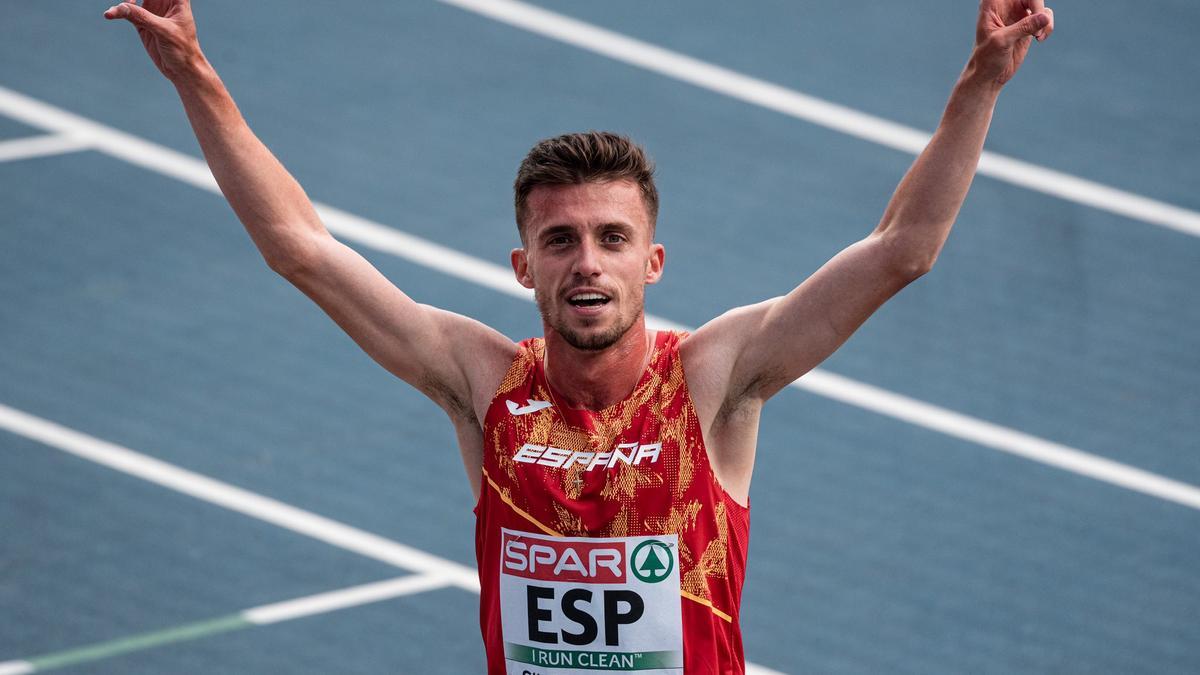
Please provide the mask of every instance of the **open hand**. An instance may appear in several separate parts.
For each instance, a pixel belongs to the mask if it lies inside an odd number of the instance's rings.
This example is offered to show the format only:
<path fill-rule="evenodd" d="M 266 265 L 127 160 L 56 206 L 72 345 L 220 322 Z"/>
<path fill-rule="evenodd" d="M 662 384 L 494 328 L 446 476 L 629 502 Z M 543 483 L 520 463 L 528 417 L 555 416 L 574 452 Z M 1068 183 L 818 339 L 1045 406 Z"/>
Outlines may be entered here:
<path fill-rule="evenodd" d="M 1054 32 L 1054 12 L 1045 6 L 1043 0 L 981 0 L 976 34 L 975 51 L 971 59 L 971 65 L 979 75 L 1001 84 L 1008 82 L 1016 73 L 1026 56 L 1033 40 L 1044 41 Z"/>
<path fill-rule="evenodd" d="M 106 10 L 103 17 L 110 20 L 126 19 L 135 26 L 147 52 L 157 68 L 169 79 L 175 81 L 204 61 L 198 42 L 189 0 L 146 0 L 140 5 L 134 0 L 126 0 Z"/>

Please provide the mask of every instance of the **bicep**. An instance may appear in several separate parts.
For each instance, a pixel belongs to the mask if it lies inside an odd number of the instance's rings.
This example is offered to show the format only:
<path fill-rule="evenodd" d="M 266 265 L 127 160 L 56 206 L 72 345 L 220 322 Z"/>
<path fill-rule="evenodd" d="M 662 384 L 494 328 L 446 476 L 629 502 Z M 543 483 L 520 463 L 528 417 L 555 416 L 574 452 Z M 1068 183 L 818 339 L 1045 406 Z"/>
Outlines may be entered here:
<path fill-rule="evenodd" d="M 886 239 L 875 234 L 845 248 L 788 294 L 747 308 L 739 324 L 736 359 L 731 367 L 730 384 L 732 389 L 740 388 L 746 394 L 765 399 L 821 363 L 837 349 L 885 302 L 918 276 L 898 265 Z"/>
<path fill-rule="evenodd" d="M 309 250 L 302 270 L 288 275 L 288 279 L 317 304 L 375 361 L 444 406 L 470 403 L 472 378 L 463 360 L 464 355 L 479 352 L 486 342 L 497 342 L 498 333 L 465 317 L 416 302 L 393 284 L 358 252 L 327 235 L 322 235 Z"/>

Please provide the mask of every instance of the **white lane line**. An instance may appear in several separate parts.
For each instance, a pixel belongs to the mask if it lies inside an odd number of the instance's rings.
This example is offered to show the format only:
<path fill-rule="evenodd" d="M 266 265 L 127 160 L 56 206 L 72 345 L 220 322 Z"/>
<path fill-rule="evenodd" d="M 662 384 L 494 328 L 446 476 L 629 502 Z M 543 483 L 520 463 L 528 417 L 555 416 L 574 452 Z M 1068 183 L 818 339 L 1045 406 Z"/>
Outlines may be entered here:
<path fill-rule="evenodd" d="M 106 126 L 0 86 L 0 112 L 28 125 L 89 140 L 94 149 L 137 166 L 215 194 L 222 194 L 205 161 Z M 462 278 L 499 292 L 532 300 L 532 292 L 516 283 L 510 270 L 484 262 L 455 250 L 360 217 L 329 205 L 314 202 L 314 206 L 331 232 L 346 239 L 398 256 L 420 265 Z"/>
<path fill-rule="evenodd" d="M 1057 171 L 1005 156 L 985 151 L 979 160 L 978 173 L 1022 187 L 1133 219 L 1153 224 L 1194 236 L 1200 236 L 1200 213 Z"/>
<path fill-rule="evenodd" d="M 971 417 L 845 377 L 824 371 L 812 371 L 794 383 L 795 387 L 954 437 L 1124 488 L 1195 509 L 1200 509 L 1200 488 L 1038 437 Z"/>
<path fill-rule="evenodd" d="M 746 675 L 785 675 L 781 671 L 777 671 L 748 662 L 746 664 Z"/>
<path fill-rule="evenodd" d="M 387 226 L 323 204 L 315 203 L 315 208 L 330 231 L 338 236 L 395 256 L 413 263 L 484 287 L 494 291 L 533 302 L 533 292 L 516 283 L 512 269 L 500 266 Z"/>
<path fill-rule="evenodd" d="M 39 157 L 70 153 L 88 149 L 90 145 L 86 140 L 72 135 L 64 134 L 47 135 L 0 141 L 0 162 L 9 162 Z"/>
<path fill-rule="evenodd" d="M 262 606 L 227 615 L 66 649 L 0 665 L 0 674 L 40 672 L 68 668 L 181 642 L 209 638 L 219 634 L 336 611 L 445 587 L 450 584 L 445 577 L 430 575 L 411 575 L 405 577 L 370 583 Z"/>
<path fill-rule="evenodd" d="M 445 586 L 453 586 L 478 594 L 480 590 L 476 571 L 460 564 L 358 529 L 182 468 L 1 404 L 0 428 L 109 468 L 361 555 L 416 572 L 416 575 L 254 608 L 243 613 L 242 617 L 251 622 L 265 624 L 411 593 L 418 593 Z M 22 675 L 33 672 L 32 665 L 24 661 L 0 662 L 0 675 Z M 783 675 L 779 672 L 747 662 L 748 675 Z"/>
<path fill-rule="evenodd" d="M 820 369 L 814 369 L 789 385 L 795 388 L 966 441 L 1181 505 L 1200 510 L 1200 487 L 1172 479 L 1029 434 L 963 414 Z M 647 324 L 661 330 L 696 330 L 676 323 L 647 314 Z"/>
<path fill-rule="evenodd" d="M 0 404 L 0 428 L 110 468 L 324 542 L 407 570 L 448 579 L 453 585 L 478 593 L 478 577 L 474 569 L 399 543 L 208 477 Z"/>
<path fill-rule="evenodd" d="M 252 608 L 241 612 L 242 618 L 256 625 L 266 625 L 362 605 L 443 588 L 452 584 L 448 578 L 435 574 L 419 574 L 376 582 Z"/>
<path fill-rule="evenodd" d="M 1059 444 L 817 369 L 790 385 L 839 401 L 958 438 L 1191 507 L 1200 509 L 1200 489 Z M 129 135 L 0 87 L 0 111 L 32 126 L 86 137 L 100 151 L 219 195 L 219 190 L 205 162 Z M 515 282 L 511 270 L 327 205 L 314 203 L 330 231 L 343 238 L 514 297 L 532 300 L 532 293 Z M 649 314 L 646 320 L 656 327 L 683 330 L 690 328 Z"/>
<path fill-rule="evenodd" d="M 132 164 L 176 179 L 193 186 L 219 194 L 219 189 L 206 164 L 193 157 L 106 126 L 0 86 L 0 113 L 31 126 L 55 133 L 86 139 L 95 149 Z"/>
<path fill-rule="evenodd" d="M 443 3 L 628 64 L 861 139 L 915 155 L 920 153 L 931 137 L 929 133 L 777 85 L 517 0 L 438 0 Z M 1038 192 L 1200 237 L 1200 213 L 991 152 L 984 151 L 977 173 Z"/>

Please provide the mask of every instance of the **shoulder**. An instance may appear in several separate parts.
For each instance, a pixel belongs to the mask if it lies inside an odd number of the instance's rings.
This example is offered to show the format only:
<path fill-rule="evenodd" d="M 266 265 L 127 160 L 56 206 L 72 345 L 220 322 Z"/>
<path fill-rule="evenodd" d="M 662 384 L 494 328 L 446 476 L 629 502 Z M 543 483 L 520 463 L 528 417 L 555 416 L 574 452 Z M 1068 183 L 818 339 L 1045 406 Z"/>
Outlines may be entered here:
<path fill-rule="evenodd" d="M 717 418 L 718 412 L 742 401 L 752 389 L 753 383 L 736 381 L 737 365 L 771 305 L 777 300 L 773 299 L 750 305 L 734 308 L 715 318 L 684 338 L 680 345 L 680 356 L 689 390 L 701 422 L 707 427 Z"/>
<path fill-rule="evenodd" d="M 452 414 L 478 414 L 486 409 L 505 374 L 522 353 L 528 351 L 528 341 L 519 344 L 493 328 L 474 319 L 446 310 L 428 307 L 438 327 L 439 337 L 448 349 L 444 353 L 449 353 L 460 376 L 458 386 L 431 396 Z"/>
<path fill-rule="evenodd" d="M 732 368 L 737 359 L 759 327 L 768 310 L 778 299 L 773 299 L 732 309 L 706 323 L 690 335 L 685 333 L 681 337 L 680 352 L 685 367 L 692 370 L 718 374 Z"/>

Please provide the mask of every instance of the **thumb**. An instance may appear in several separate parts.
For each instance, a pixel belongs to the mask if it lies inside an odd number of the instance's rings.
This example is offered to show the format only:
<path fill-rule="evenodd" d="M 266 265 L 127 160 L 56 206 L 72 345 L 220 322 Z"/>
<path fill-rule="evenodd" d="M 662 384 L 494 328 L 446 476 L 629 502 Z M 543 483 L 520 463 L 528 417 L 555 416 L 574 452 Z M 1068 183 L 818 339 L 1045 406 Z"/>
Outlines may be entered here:
<path fill-rule="evenodd" d="M 1020 21 L 1006 28 L 1005 32 L 1009 42 L 1015 42 L 1023 38 L 1034 36 L 1050 24 L 1050 16 L 1044 12 L 1039 12 L 1031 14 Z"/>
<path fill-rule="evenodd" d="M 104 17 L 109 20 L 126 19 L 139 28 L 157 29 L 164 20 L 141 7 L 130 0 L 111 7 L 104 12 Z"/>

